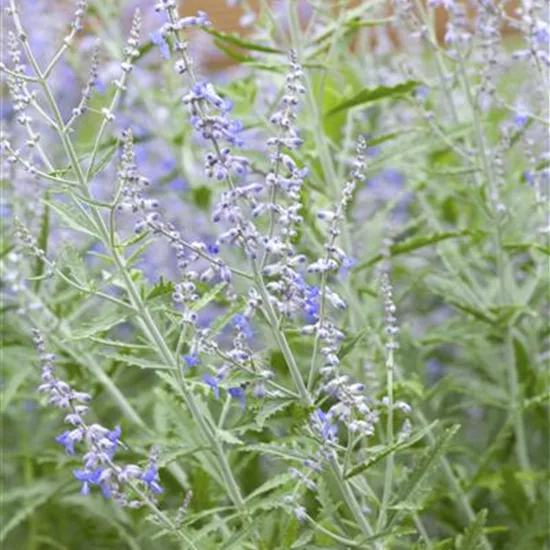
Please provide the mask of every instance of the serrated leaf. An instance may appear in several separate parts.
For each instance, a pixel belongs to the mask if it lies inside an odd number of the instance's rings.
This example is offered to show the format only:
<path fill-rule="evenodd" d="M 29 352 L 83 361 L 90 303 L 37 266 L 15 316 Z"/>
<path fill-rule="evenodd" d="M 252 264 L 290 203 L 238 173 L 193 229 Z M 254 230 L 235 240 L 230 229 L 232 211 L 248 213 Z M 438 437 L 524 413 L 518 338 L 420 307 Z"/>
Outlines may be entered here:
<path fill-rule="evenodd" d="M 294 478 L 288 473 L 286 471 L 285 473 L 274 476 L 258 488 L 256 489 L 246 497 L 246 501 L 250 501 L 259 496 L 285 485 Z"/>
<path fill-rule="evenodd" d="M 267 419 L 278 412 L 284 409 L 293 403 L 293 402 L 289 400 L 283 401 L 270 401 L 265 404 L 261 409 L 256 416 L 256 422 L 260 428 L 263 428 Z"/>
<path fill-rule="evenodd" d="M 42 250 L 47 257 L 48 251 L 49 227 L 50 225 L 50 208 L 48 204 L 45 204 L 40 228 L 40 232 L 37 241 L 38 248 Z M 44 258 L 40 255 L 36 260 L 36 265 L 34 273 L 38 278 L 44 271 Z M 34 286 L 36 293 L 40 289 L 41 281 L 37 280 Z M 45 198 L 49 196 L 47 191 L 46 193 Z"/>
<path fill-rule="evenodd" d="M 257 444 L 246 445 L 245 450 L 250 451 L 256 451 L 261 454 L 266 454 L 280 457 L 280 458 L 302 462 L 309 457 L 306 454 L 300 453 L 294 450 L 291 450 L 285 447 L 277 445 L 265 443 L 261 443 Z"/>
<path fill-rule="evenodd" d="M 102 170 L 107 166 L 117 151 L 119 145 L 118 140 L 112 144 L 108 146 L 107 150 L 100 160 L 95 164 L 92 168 L 91 176 L 94 177 Z"/>
<path fill-rule="evenodd" d="M 341 361 L 354 350 L 361 342 L 371 329 L 370 327 L 366 327 L 363 329 L 349 341 L 342 346 L 338 352 L 338 357 Z"/>
<path fill-rule="evenodd" d="M 58 487 L 56 485 L 50 486 L 48 490 L 45 490 L 31 499 L 19 508 L 15 514 L 4 524 L 2 529 L 0 532 L 0 543 L 3 542 L 11 531 L 16 528 L 28 518 L 34 511 L 45 503 L 54 493 L 58 491 Z"/>
<path fill-rule="evenodd" d="M 174 289 L 174 284 L 170 281 L 164 281 L 163 277 L 160 277 L 159 281 L 152 288 L 147 296 L 146 300 L 151 300 L 157 297 L 162 296 L 173 293 Z"/>
<path fill-rule="evenodd" d="M 218 335 L 231 321 L 235 315 L 241 312 L 245 309 L 246 305 L 246 301 L 242 296 L 232 307 L 223 315 L 219 317 L 211 324 L 210 329 L 212 336 Z"/>
<path fill-rule="evenodd" d="M 217 284 L 210 290 L 204 294 L 196 301 L 191 304 L 189 308 L 192 311 L 197 312 L 201 310 L 218 297 L 223 291 L 226 287 L 227 283 L 223 282 Z"/>
<path fill-rule="evenodd" d="M 434 233 L 427 235 L 413 237 L 391 245 L 390 252 L 392 257 L 408 253 L 450 239 L 471 236 L 473 233 L 469 230 L 462 230 L 460 231 L 451 231 Z M 382 254 L 378 254 L 354 267 L 354 271 L 359 271 L 367 268 L 383 260 Z"/>
<path fill-rule="evenodd" d="M 8 364 L 14 364 L 21 365 L 17 368 L 12 370 L 8 379 L 4 384 L 2 391 L 0 402 L 0 412 L 4 413 L 12 400 L 17 394 L 19 387 L 24 383 L 34 366 L 28 362 L 28 350 L 25 348 L 18 348 L 22 352 L 13 354 L 13 348 L 8 347 L 3 349 L 2 354 L 2 361 Z M 18 357 L 19 355 L 19 359 L 14 359 Z"/>
<path fill-rule="evenodd" d="M 69 269 L 72 279 L 84 287 L 88 286 L 88 280 L 89 270 L 80 252 L 75 248 L 69 244 L 66 244 L 63 250 L 63 254 L 65 261 L 66 268 Z"/>
<path fill-rule="evenodd" d="M 419 441 L 437 425 L 438 421 L 434 421 L 429 425 L 423 428 L 403 441 L 390 446 L 383 446 L 380 451 L 376 452 L 363 463 L 356 466 L 345 474 L 345 478 L 349 479 L 361 473 L 369 468 L 391 453 L 400 450 L 410 447 Z"/>
<path fill-rule="evenodd" d="M 483 508 L 476 516 L 473 522 L 466 528 L 464 533 L 457 536 L 455 546 L 456 550 L 483 550 L 484 546 L 484 527 L 487 515 L 487 510 Z"/>
<path fill-rule="evenodd" d="M 93 336 L 89 338 L 92 341 L 100 344 L 117 348 L 124 348 L 129 350 L 133 349 L 138 350 L 149 350 L 151 345 L 143 344 L 136 344 L 128 342 L 96 337 Z"/>
<path fill-rule="evenodd" d="M 444 454 L 450 442 L 454 437 L 460 428 L 460 425 L 454 425 L 437 438 L 433 445 L 425 451 L 422 457 L 415 461 L 415 465 L 405 481 L 401 486 L 399 491 L 392 503 L 392 506 L 397 505 L 401 506 L 406 505 L 412 502 L 426 476 L 435 465 L 436 461 Z M 388 516 L 387 527 L 391 528 L 399 517 L 399 511 L 393 510 Z"/>
<path fill-rule="evenodd" d="M 319 504 L 321 509 L 320 510 L 319 518 L 322 519 L 332 517 L 342 503 L 343 501 L 335 502 L 330 492 L 326 482 L 323 478 L 317 479 L 317 490 L 315 493 L 315 499 Z M 343 534 L 338 530 L 339 534 Z"/>
<path fill-rule="evenodd" d="M 257 525 L 254 521 L 250 521 L 244 528 L 242 527 L 238 530 L 230 537 L 226 543 L 219 547 L 220 550 L 229 550 L 236 547 L 234 546 L 241 541 L 244 537 L 249 535 L 253 531 L 257 529 Z M 243 548 L 240 545 L 239 548 Z"/>
<path fill-rule="evenodd" d="M 89 338 L 98 334 L 107 332 L 114 327 L 125 322 L 127 317 L 121 317 L 118 315 L 112 314 L 114 315 L 107 315 L 102 318 L 97 319 L 93 324 L 82 324 L 80 329 L 73 331 L 71 340 L 89 339 Z"/>
<path fill-rule="evenodd" d="M 216 437 L 222 442 L 231 445 L 243 445 L 243 441 L 237 437 L 233 435 L 230 431 L 220 429 L 216 429 Z"/>
<path fill-rule="evenodd" d="M 314 537 L 314 533 L 311 531 L 305 531 L 295 540 L 291 547 L 291 550 L 295 549 L 297 550 L 303 548 L 311 548 L 310 544 Z"/>
<path fill-rule="evenodd" d="M 275 49 L 271 47 L 245 40 L 235 34 L 230 34 L 209 28 L 203 27 L 202 30 L 215 37 L 219 40 L 227 43 L 247 50 L 258 51 L 265 53 L 280 54 L 282 50 Z"/>
<path fill-rule="evenodd" d="M 379 86 L 375 88 L 364 89 L 349 99 L 345 100 L 335 107 L 328 111 L 325 116 L 332 116 L 337 113 L 351 108 L 360 105 L 372 103 L 384 99 L 392 98 L 394 99 L 407 94 L 422 84 L 418 81 L 407 81 L 394 86 Z"/>
<path fill-rule="evenodd" d="M 92 221 L 85 216 L 82 212 L 75 209 L 66 204 L 60 202 L 54 203 L 44 199 L 43 202 L 57 213 L 65 224 L 70 228 L 74 230 L 88 235 L 98 240 L 101 240 Z"/>
<path fill-rule="evenodd" d="M 106 357 L 112 360 L 115 360 L 131 366 L 137 366 L 143 369 L 162 370 L 175 370 L 174 368 L 168 365 L 162 364 L 152 360 L 148 360 L 140 357 L 139 358 L 132 355 L 118 354 L 114 354 L 110 355 L 106 354 L 102 354 Z"/>

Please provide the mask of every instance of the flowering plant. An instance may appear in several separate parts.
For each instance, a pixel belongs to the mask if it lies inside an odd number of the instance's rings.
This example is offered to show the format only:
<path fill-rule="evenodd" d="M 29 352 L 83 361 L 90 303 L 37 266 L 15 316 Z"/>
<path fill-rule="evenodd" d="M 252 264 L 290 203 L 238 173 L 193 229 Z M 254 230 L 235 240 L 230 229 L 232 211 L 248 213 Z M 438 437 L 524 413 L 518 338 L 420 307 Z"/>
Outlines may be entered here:
<path fill-rule="evenodd" d="M 174 0 L 113 2 L 79 0 L 63 40 L 63 26 L 36 23 L 47 3 L 7 0 L 2 65 L 2 279 L 4 520 L 0 538 L 14 548 L 188 548 L 192 549 L 369 548 L 532 549 L 549 543 L 545 459 L 548 455 L 548 256 L 548 114 L 549 34 L 547 6 L 535 0 L 510 13 L 505 2 L 479 1 L 473 17 L 459 0 L 416 2 L 396 0 L 389 18 L 382 3 L 264 2 L 258 13 L 246 1 L 227 3 L 242 11 L 243 35 L 221 33 L 204 12 L 188 15 Z M 222 51 L 235 64 L 214 74 L 208 70 L 207 51 Z M 433 17 L 440 12 L 447 16 L 445 35 L 438 39 Z"/>

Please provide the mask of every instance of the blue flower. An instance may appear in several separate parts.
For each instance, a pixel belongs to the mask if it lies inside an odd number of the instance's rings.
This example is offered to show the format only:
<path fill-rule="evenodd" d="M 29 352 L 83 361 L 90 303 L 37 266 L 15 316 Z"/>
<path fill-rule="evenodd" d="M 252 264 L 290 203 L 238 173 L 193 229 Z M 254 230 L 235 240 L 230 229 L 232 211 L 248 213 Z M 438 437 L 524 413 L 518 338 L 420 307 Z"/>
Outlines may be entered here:
<path fill-rule="evenodd" d="M 169 60 L 171 57 L 170 48 L 163 35 L 160 31 L 154 31 L 150 35 L 151 42 L 155 45 L 159 46 L 160 50 L 161 57 L 166 60 Z"/>
<path fill-rule="evenodd" d="M 215 243 L 213 244 L 207 244 L 207 250 L 210 255 L 215 255 L 219 254 L 220 250 L 220 246 Z"/>
<path fill-rule="evenodd" d="M 388 169 L 383 170 L 380 175 L 384 178 L 386 182 L 399 187 L 403 185 L 405 180 L 403 173 L 393 169 Z"/>
<path fill-rule="evenodd" d="M 220 392 L 219 387 L 218 380 L 207 373 L 204 377 L 203 380 L 205 383 L 211 387 L 214 393 L 216 399 L 219 399 Z"/>
<path fill-rule="evenodd" d="M 189 367 L 193 367 L 197 365 L 199 361 L 197 356 L 195 355 L 197 354 L 187 354 L 189 355 L 184 355 L 184 359 L 188 366 Z"/>
<path fill-rule="evenodd" d="M 88 496 L 90 491 L 90 484 L 94 485 L 98 485 L 100 482 L 100 477 L 103 472 L 103 468 L 98 468 L 94 470 L 73 470 L 73 475 L 77 480 L 82 482 L 81 495 Z M 107 487 L 105 490 L 102 483 L 102 491 L 106 499 L 110 497 L 110 491 Z M 108 496 L 105 496 L 107 492 Z"/>
<path fill-rule="evenodd" d="M 330 421 L 330 417 L 320 409 L 317 409 L 311 416 L 312 421 L 316 430 L 320 433 L 324 441 L 330 440 L 334 440 L 336 436 L 337 432 L 337 426 L 333 425 Z"/>
<path fill-rule="evenodd" d="M 117 425 L 114 430 L 107 433 L 106 438 L 111 442 L 111 446 L 108 450 L 108 454 L 111 459 L 113 457 L 118 447 L 121 433 L 121 429 L 120 425 Z"/>
<path fill-rule="evenodd" d="M 524 173 L 524 177 L 527 182 L 532 186 L 534 185 L 534 178 L 533 173 L 529 171 L 525 171 Z"/>
<path fill-rule="evenodd" d="M 155 464 L 150 464 L 146 472 L 142 476 L 141 478 L 148 486 L 154 493 L 159 494 L 163 492 L 163 488 L 159 485 L 158 480 L 159 480 L 158 476 L 158 472 L 157 468 Z"/>
<path fill-rule="evenodd" d="M 343 280 L 347 278 L 350 269 L 357 264 L 357 260 L 354 258 L 348 258 L 346 257 L 343 261 L 340 268 L 339 273 L 340 276 Z"/>
<path fill-rule="evenodd" d="M 75 453 L 74 447 L 75 441 L 70 437 L 71 431 L 66 431 L 55 438 L 56 442 L 57 442 L 65 446 L 65 449 L 68 454 L 74 455 Z"/>
<path fill-rule="evenodd" d="M 415 96 L 419 98 L 426 98 L 430 91 L 429 87 L 422 85 L 415 88 Z"/>
<path fill-rule="evenodd" d="M 177 192 L 187 191 L 189 187 L 188 186 L 188 185 L 182 177 L 177 177 L 175 178 L 169 182 L 170 189 Z"/>
<path fill-rule="evenodd" d="M 524 112 L 517 112 L 514 116 L 514 122 L 519 128 L 523 128 L 526 125 L 529 120 L 529 115 Z"/>
<path fill-rule="evenodd" d="M 549 43 L 550 41 L 550 34 L 548 29 L 546 28 L 539 28 L 534 34 L 535 39 L 538 43 L 540 45 L 545 45 Z"/>
<path fill-rule="evenodd" d="M 244 390 L 240 387 L 235 387 L 233 388 L 229 388 L 228 391 L 229 395 L 233 398 L 239 400 L 240 404 L 240 406 L 244 409 L 246 405 L 246 398 Z"/>
<path fill-rule="evenodd" d="M 108 89 L 105 83 L 98 79 L 95 83 L 94 85 L 96 90 L 100 95 L 104 95 L 107 93 L 107 89 Z"/>
<path fill-rule="evenodd" d="M 233 318 L 233 322 L 234 326 L 238 327 L 245 335 L 249 339 L 253 337 L 253 331 L 247 318 L 240 314 L 236 314 Z"/>
<path fill-rule="evenodd" d="M 307 285 L 305 293 L 305 305 L 304 309 L 306 313 L 308 322 L 313 322 L 317 320 L 320 312 L 320 304 L 319 300 L 320 296 L 320 288 L 317 286 L 313 286 Z"/>

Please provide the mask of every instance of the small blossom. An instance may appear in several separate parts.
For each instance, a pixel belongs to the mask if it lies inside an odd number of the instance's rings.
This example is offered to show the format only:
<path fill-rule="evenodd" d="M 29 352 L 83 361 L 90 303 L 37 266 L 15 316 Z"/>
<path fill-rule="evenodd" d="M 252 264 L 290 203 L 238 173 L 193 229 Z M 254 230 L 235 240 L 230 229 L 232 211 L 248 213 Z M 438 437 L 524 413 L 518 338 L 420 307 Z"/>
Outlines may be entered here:
<path fill-rule="evenodd" d="M 228 392 L 231 397 L 238 400 L 242 409 L 246 408 L 246 396 L 243 388 L 239 387 L 228 388 Z"/>
<path fill-rule="evenodd" d="M 217 379 L 212 377 L 210 374 L 206 374 L 203 379 L 204 382 L 212 388 L 214 395 L 216 399 L 219 399 L 220 395 L 220 393 L 219 384 Z"/>

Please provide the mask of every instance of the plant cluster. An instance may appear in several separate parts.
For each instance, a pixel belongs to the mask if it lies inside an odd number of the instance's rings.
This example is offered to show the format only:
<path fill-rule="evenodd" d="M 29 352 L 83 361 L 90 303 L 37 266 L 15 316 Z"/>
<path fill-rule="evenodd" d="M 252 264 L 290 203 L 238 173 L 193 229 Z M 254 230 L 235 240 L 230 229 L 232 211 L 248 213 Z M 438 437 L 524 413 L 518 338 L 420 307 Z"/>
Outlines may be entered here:
<path fill-rule="evenodd" d="M 177 0 L 77 0 L 69 18 L 45 17 L 46 10 L 68 11 L 47 1 L 7 0 L 3 15 L 0 258 L 2 309 L 2 543 L 11 548 L 321 549 L 535 550 L 550 544 L 548 519 L 549 393 L 549 111 L 550 29 L 547 3 L 528 0 L 512 11 L 505 0 L 478 0 L 473 14 L 460 0 L 395 0 L 389 17 L 386 2 L 262 1 L 259 13 L 245 0 L 226 3 L 242 11 L 240 35 L 220 32 L 203 11 L 189 15 Z M 221 52 L 232 64 L 219 71 L 208 70 L 208 58 Z M 445 14 L 445 33 L 439 38 L 434 21 Z"/>

